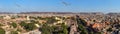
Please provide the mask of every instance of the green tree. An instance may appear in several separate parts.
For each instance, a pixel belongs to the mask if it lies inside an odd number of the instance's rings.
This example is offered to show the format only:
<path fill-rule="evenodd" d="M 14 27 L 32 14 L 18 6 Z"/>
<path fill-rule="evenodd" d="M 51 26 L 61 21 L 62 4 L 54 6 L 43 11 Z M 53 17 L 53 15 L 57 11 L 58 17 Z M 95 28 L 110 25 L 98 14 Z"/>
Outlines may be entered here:
<path fill-rule="evenodd" d="M 31 20 L 30 21 L 30 22 L 35 24 L 39 24 L 39 21 Z"/>
<path fill-rule="evenodd" d="M 63 29 L 63 34 L 68 34 L 67 26 L 63 23 L 61 26 Z"/>
<path fill-rule="evenodd" d="M 82 32 L 79 34 L 88 34 L 88 32 L 86 28 L 86 21 L 80 18 L 79 17 L 77 14 L 76 19 L 78 26 L 78 30 Z"/>
<path fill-rule="evenodd" d="M 24 28 L 25 29 L 28 31 L 29 31 L 33 30 L 37 28 L 33 23 L 29 23 L 25 25 Z"/>
<path fill-rule="evenodd" d="M 78 29 L 80 30 L 84 29 L 84 26 L 80 24 L 78 24 Z"/>
<path fill-rule="evenodd" d="M 18 34 L 18 32 L 16 31 L 11 31 L 11 33 L 9 34 Z"/>
<path fill-rule="evenodd" d="M 17 30 L 17 31 L 21 32 L 22 31 L 19 27 Z"/>
<path fill-rule="evenodd" d="M 81 31 L 81 34 L 88 34 L 87 30 L 86 29 L 83 25 L 79 24 L 78 25 L 78 30 Z"/>
<path fill-rule="evenodd" d="M 35 23 L 25 23 L 23 20 L 20 24 L 25 30 L 29 31 L 33 30 L 37 28 L 35 25 Z"/>
<path fill-rule="evenodd" d="M 94 34 L 102 34 L 102 32 L 97 32 Z"/>
<path fill-rule="evenodd" d="M 13 22 L 13 23 L 10 24 L 15 28 L 17 27 L 17 24 Z"/>
<path fill-rule="evenodd" d="M 1 28 L 0 29 L 0 34 L 5 34 L 5 30 Z"/>
<path fill-rule="evenodd" d="M 55 26 L 51 27 L 53 28 L 53 32 L 52 30 L 53 34 L 68 34 L 68 27 L 63 23 L 59 25 L 62 25 L 60 26 Z"/>
<path fill-rule="evenodd" d="M 43 24 L 43 25 L 40 29 L 42 32 L 42 34 L 51 34 L 52 30 L 53 29 L 49 26 L 47 25 L 49 24 Z"/>
<path fill-rule="evenodd" d="M 90 32 L 90 34 L 94 34 L 94 32 Z"/>
<path fill-rule="evenodd" d="M 112 31 L 112 28 L 110 28 L 108 29 L 106 30 L 110 32 Z"/>
<path fill-rule="evenodd" d="M 53 18 L 50 19 L 46 19 L 47 21 L 47 23 L 52 24 L 55 22 L 59 21 Z"/>
<path fill-rule="evenodd" d="M 23 20 L 20 24 L 22 27 L 26 25 L 26 24 Z"/>
<path fill-rule="evenodd" d="M 3 26 L 3 24 L 0 24 L 0 26 Z"/>

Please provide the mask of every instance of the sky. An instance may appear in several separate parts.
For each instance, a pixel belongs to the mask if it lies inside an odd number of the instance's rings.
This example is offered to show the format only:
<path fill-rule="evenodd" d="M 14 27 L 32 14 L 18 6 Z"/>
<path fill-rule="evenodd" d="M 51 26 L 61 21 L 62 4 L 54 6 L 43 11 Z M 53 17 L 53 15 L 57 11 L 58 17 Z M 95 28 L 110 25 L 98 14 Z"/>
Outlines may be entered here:
<path fill-rule="evenodd" d="M 20 12 L 32 12 L 30 11 L 37 12 L 104 12 L 102 13 L 111 12 L 120 12 L 120 0 L 0 0 L 0 12 L 17 12 L 15 13 Z"/>

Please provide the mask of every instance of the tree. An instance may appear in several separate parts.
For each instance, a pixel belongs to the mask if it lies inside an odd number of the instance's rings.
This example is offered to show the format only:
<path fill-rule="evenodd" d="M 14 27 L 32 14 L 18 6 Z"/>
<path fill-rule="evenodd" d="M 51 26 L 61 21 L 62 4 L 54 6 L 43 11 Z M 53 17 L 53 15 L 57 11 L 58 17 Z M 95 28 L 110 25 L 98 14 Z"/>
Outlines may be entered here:
<path fill-rule="evenodd" d="M 18 32 L 16 31 L 11 31 L 11 33 L 9 34 L 18 34 Z"/>
<path fill-rule="evenodd" d="M 83 30 L 84 28 L 84 26 L 80 24 L 78 24 L 78 28 L 79 30 Z"/>
<path fill-rule="evenodd" d="M 110 32 L 112 31 L 112 28 L 110 28 L 108 29 L 106 30 Z"/>
<path fill-rule="evenodd" d="M 53 30 L 52 29 L 52 34 L 63 34 L 63 28 L 60 26 L 52 26 Z M 61 25 L 61 24 L 60 23 L 60 25 Z"/>
<path fill-rule="evenodd" d="M 30 20 L 30 22 L 35 24 L 39 24 L 39 22 L 34 20 Z"/>
<path fill-rule="evenodd" d="M 19 28 L 16 30 L 19 32 L 23 31 Z"/>
<path fill-rule="evenodd" d="M 56 17 L 48 17 L 50 18 L 46 18 L 47 22 L 47 23 L 52 24 L 55 22 L 59 21 L 54 18 Z"/>
<path fill-rule="evenodd" d="M 5 34 L 5 30 L 1 28 L 0 29 L 0 34 Z"/>
<path fill-rule="evenodd" d="M 0 24 L 0 26 L 3 26 L 3 24 Z"/>
<path fill-rule="evenodd" d="M 102 34 L 102 32 L 97 32 L 94 34 Z"/>
<path fill-rule="evenodd" d="M 86 28 L 85 29 L 86 24 L 85 20 L 84 20 L 80 18 L 78 17 L 80 16 L 76 16 L 76 18 L 78 26 L 78 30 L 82 32 L 79 34 L 88 34 L 88 32 Z"/>
<path fill-rule="evenodd" d="M 62 32 L 63 30 L 63 34 L 68 34 L 67 26 L 63 23 L 61 26 L 63 28 Z"/>
<path fill-rule="evenodd" d="M 90 34 L 94 34 L 94 32 L 90 32 Z"/>
<path fill-rule="evenodd" d="M 87 30 L 86 29 L 83 25 L 79 24 L 78 23 L 78 28 L 80 32 L 81 30 L 81 34 L 88 34 Z"/>
<path fill-rule="evenodd" d="M 23 20 L 20 24 L 22 27 L 26 25 L 26 24 Z"/>
<path fill-rule="evenodd" d="M 40 29 L 42 32 L 42 34 L 51 34 L 52 33 L 52 29 L 49 25 L 48 27 L 48 24 L 43 24 L 43 25 Z"/>
<path fill-rule="evenodd" d="M 17 27 L 17 24 L 13 22 L 13 23 L 10 24 L 15 28 Z"/>
<path fill-rule="evenodd" d="M 80 16 L 76 15 L 76 19 L 78 24 L 80 24 L 84 26 L 86 26 L 86 21 L 78 17 Z"/>
<path fill-rule="evenodd" d="M 35 25 L 35 23 L 25 23 L 23 20 L 20 24 L 22 27 L 28 31 L 29 31 L 33 30 L 37 28 Z"/>
<path fill-rule="evenodd" d="M 30 31 L 36 29 L 36 27 L 33 23 L 29 23 L 25 25 L 24 28 L 25 29 L 28 31 Z"/>

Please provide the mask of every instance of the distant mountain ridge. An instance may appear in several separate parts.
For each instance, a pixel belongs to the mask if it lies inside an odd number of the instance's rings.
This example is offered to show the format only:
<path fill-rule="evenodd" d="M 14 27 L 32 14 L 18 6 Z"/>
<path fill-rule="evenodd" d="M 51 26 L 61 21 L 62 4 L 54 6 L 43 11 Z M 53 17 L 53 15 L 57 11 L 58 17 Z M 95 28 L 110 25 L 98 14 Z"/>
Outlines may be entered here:
<path fill-rule="evenodd" d="M 72 12 L 20 12 L 22 13 L 18 13 L 21 14 L 76 14 Z"/>
<path fill-rule="evenodd" d="M 13 14 L 15 13 L 9 12 L 0 12 L 0 14 Z"/>
<path fill-rule="evenodd" d="M 6 12 L 0 12 L 0 14 L 105 14 L 101 12 L 22 12 L 18 13 Z M 120 15 L 120 13 L 107 13 L 107 15 Z"/>

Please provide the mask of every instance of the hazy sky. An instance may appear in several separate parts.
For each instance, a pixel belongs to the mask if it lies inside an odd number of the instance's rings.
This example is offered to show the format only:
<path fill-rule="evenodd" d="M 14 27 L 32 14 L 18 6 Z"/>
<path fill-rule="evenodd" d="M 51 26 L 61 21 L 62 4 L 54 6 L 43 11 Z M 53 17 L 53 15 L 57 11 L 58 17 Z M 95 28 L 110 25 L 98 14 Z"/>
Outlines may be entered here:
<path fill-rule="evenodd" d="M 22 12 L 27 11 L 25 12 L 33 11 L 37 11 L 44 12 L 42 11 L 51 12 L 58 12 L 56 11 L 61 12 L 120 12 L 120 0 L 0 0 L 0 11 L 3 12 Z M 67 4 L 69 5 L 66 5 Z"/>

